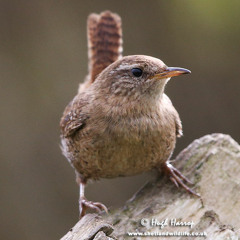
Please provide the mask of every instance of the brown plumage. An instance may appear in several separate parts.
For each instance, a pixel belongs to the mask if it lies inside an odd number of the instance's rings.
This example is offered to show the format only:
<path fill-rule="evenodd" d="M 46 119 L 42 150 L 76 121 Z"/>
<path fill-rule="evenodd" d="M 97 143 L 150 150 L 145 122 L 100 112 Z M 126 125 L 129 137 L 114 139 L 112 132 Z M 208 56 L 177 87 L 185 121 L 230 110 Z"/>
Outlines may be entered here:
<path fill-rule="evenodd" d="M 160 59 L 142 55 L 137 55 L 122 57 L 119 51 L 121 44 L 121 22 L 118 16 L 109 12 L 105 12 L 100 15 L 90 15 L 88 22 L 90 76 L 80 87 L 80 91 L 66 108 L 60 123 L 61 129 L 62 151 L 71 164 L 75 168 L 80 189 L 80 216 L 84 215 L 87 208 L 92 208 L 96 210 L 107 210 L 103 204 L 90 202 L 84 198 L 84 187 L 88 179 L 110 178 L 137 174 L 154 169 L 165 170 L 176 185 L 180 184 L 191 193 L 196 194 L 184 184 L 182 180 L 188 181 L 183 175 L 168 162 L 176 143 L 176 137 L 182 136 L 182 125 L 178 114 L 168 97 L 164 93 L 165 86 L 171 77 L 190 72 L 189 70 L 180 68 L 169 68 Z M 111 28 L 111 34 L 107 33 Z"/>
<path fill-rule="evenodd" d="M 121 18 L 116 14 L 112 13 L 109 11 L 105 11 L 99 15 L 94 13 L 89 15 L 87 24 L 88 46 L 89 70 L 89 74 L 86 81 L 82 84 L 80 84 L 79 92 L 90 86 L 91 83 L 93 83 L 97 76 L 109 65 L 122 57 L 122 37 Z"/>

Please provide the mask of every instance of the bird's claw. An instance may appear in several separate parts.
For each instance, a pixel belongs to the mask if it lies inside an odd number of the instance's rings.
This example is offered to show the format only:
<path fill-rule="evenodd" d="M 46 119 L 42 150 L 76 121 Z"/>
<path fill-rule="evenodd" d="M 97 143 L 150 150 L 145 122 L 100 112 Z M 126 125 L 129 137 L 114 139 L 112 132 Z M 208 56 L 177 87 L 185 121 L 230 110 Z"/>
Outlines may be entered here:
<path fill-rule="evenodd" d="M 165 173 L 170 176 L 170 179 L 178 188 L 180 184 L 187 192 L 188 192 L 198 197 L 200 197 L 200 195 L 192 190 L 192 189 L 187 186 L 183 181 L 184 181 L 190 184 L 193 184 L 190 180 L 186 178 L 183 174 L 169 163 L 169 161 L 168 161 L 164 163 L 163 168 Z"/>
<path fill-rule="evenodd" d="M 103 204 L 99 202 L 93 202 L 88 200 L 84 197 L 82 197 L 81 199 L 80 197 L 79 204 L 80 218 L 84 216 L 86 212 L 87 209 L 92 209 L 97 212 L 106 211 L 104 212 L 108 213 L 108 211 L 107 207 Z"/>

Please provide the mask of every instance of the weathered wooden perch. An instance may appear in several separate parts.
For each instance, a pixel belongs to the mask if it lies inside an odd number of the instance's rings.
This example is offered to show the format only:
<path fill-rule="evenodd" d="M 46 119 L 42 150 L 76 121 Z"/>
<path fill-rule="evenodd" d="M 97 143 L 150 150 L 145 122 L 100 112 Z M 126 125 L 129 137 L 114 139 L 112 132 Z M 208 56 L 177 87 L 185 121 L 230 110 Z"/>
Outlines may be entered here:
<path fill-rule="evenodd" d="M 222 134 L 207 135 L 197 140 L 196 140 L 179 154 L 174 165 L 186 176 L 194 183 L 194 189 L 201 194 L 202 199 L 190 195 L 182 189 L 177 189 L 169 180 L 164 177 L 148 183 L 129 200 L 123 208 L 114 210 L 107 215 L 88 214 L 79 221 L 61 240 L 83 240 L 140 239 L 188 239 L 235 240 L 240 239 L 240 147 L 230 136 Z M 143 233 L 146 232 L 152 233 L 161 232 L 190 232 L 206 233 L 207 237 L 193 237 L 179 236 L 172 237 L 134 236 L 129 236 L 128 233 Z M 185 226 L 176 227 L 170 225 L 174 219 L 180 222 L 193 222 L 193 227 Z M 157 219 L 159 223 L 165 220 L 168 225 L 161 229 L 160 226 L 153 226 Z"/>

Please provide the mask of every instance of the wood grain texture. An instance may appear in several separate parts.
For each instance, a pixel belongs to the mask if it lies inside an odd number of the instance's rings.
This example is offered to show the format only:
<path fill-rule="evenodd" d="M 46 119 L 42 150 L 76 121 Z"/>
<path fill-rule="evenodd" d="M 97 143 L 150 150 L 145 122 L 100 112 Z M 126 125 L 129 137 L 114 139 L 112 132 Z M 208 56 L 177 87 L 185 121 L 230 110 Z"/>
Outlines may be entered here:
<path fill-rule="evenodd" d="M 89 215 L 85 215 L 68 233 L 60 240 L 85 240 L 96 239 L 94 240 L 100 239 L 104 240 L 106 235 L 110 235 L 113 231 L 113 227 L 102 219 L 102 217 L 98 216 L 95 214 L 87 214 Z M 113 238 L 108 238 L 108 240 L 110 240 Z"/>

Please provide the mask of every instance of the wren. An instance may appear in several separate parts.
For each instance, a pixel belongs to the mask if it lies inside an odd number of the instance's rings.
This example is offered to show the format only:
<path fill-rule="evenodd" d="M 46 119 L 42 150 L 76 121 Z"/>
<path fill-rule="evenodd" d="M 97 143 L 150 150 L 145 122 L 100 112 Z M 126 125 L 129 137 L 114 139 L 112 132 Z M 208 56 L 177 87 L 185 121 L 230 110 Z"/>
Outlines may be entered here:
<path fill-rule="evenodd" d="M 122 41 L 121 18 L 108 10 L 99 15 L 91 14 L 88 19 L 89 74 L 80 86 L 77 94 L 67 106 L 60 121 L 61 133 L 62 152 L 75 170 L 80 190 L 79 206 L 81 218 L 86 212 L 87 208 L 91 208 L 97 211 L 108 210 L 102 203 L 89 201 L 84 196 L 85 185 L 89 179 L 96 180 L 103 178 L 113 178 L 123 176 L 131 176 L 155 169 L 166 172 L 175 184 L 183 186 L 190 193 L 198 195 L 183 182 L 190 182 L 179 171 L 170 164 L 169 160 L 175 147 L 176 138 L 182 136 L 182 125 L 178 114 L 171 101 L 164 92 L 164 88 L 171 77 L 191 73 L 187 69 L 176 67 L 168 67 L 160 60 L 153 57 L 141 55 L 135 55 L 122 57 Z"/>

